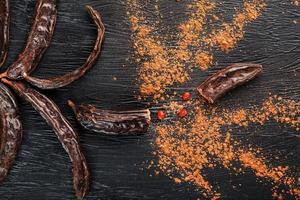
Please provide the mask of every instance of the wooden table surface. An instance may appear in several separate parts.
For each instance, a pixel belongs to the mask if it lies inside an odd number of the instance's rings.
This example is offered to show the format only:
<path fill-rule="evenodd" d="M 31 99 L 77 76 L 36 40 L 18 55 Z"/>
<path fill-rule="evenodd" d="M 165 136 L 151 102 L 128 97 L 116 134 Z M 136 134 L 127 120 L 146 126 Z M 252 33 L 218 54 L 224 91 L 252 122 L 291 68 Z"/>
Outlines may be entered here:
<path fill-rule="evenodd" d="M 156 134 L 151 130 L 146 136 L 121 138 L 115 137 L 108 137 L 86 131 L 76 124 L 73 114 L 66 105 L 66 101 L 70 98 L 78 102 L 88 102 L 96 105 L 100 108 L 133 107 L 143 107 L 146 102 L 137 102 L 135 95 L 139 88 L 133 84 L 137 76 L 135 64 L 130 64 L 127 60 L 132 52 L 129 23 L 126 15 L 125 0 L 67 0 L 58 2 L 58 18 L 56 30 L 51 46 L 45 55 L 40 66 L 34 74 L 45 77 L 62 74 L 75 68 L 85 61 L 93 44 L 96 34 L 96 30 L 83 6 L 91 5 L 101 12 L 106 26 L 106 37 L 101 57 L 92 70 L 80 80 L 69 86 L 57 90 L 43 92 L 57 103 L 79 133 L 83 148 L 89 164 L 92 176 L 91 190 L 85 199 L 89 200 L 100 199 L 173 199 L 195 199 L 200 195 L 193 186 L 186 184 L 176 185 L 165 175 L 153 176 L 154 172 L 145 168 L 147 161 L 157 159 L 152 154 L 155 148 L 152 144 Z M 196 71 L 192 74 L 193 80 L 174 89 L 180 91 L 186 88 L 194 88 L 210 74 L 234 62 L 256 62 L 264 65 L 264 72 L 263 76 L 244 87 L 239 88 L 224 98 L 218 105 L 231 108 L 237 105 L 245 106 L 263 101 L 269 93 L 278 94 L 299 101 L 300 97 L 300 7 L 293 6 L 290 1 L 270 0 L 267 8 L 262 17 L 247 26 L 245 39 L 238 44 L 237 48 L 228 54 L 219 53 L 215 56 L 219 64 L 205 72 Z M 23 101 L 19 99 L 24 129 L 24 135 L 21 149 L 6 181 L 0 186 L 0 199 L 37 200 L 43 199 L 52 200 L 75 199 L 72 186 L 71 165 L 68 157 L 51 129 L 32 107 Z M 278 163 L 298 167 L 300 177 L 300 142 L 299 133 L 289 127 L 271 122 L 263 126 L 256 127 L 240 130 L 235 136 L 263 148 L 265 152 L 277 152 L 283 158 Z M 221 170 L 213 173 L 214 178 L 220 180 L 220 189 L 223 199 L 271 199 L 270 185 L 258 182 L 251 171 L 241 176 L 232 176 Z M 35 0 L 11 0 L 11 43 L 7 65 L 11 64 L 22 50 L 31 24 L 35 4 Z M 159 0 L 164 15 L 171 15 L 170 10 L 180 11 L 185 2 L 178 3 L 174 0 Z M 226 0 L 225 4 L 227 8 L 240 5 L 242 0 Z M 233 190 L 231 184 L 242 184 L 239 190 Z M 184 20 L 184 15 L 173 15 L 176 20 Z M 294 24 L 292 20 L 298 20 L 299 24 Z M 114 75 L 118 80 L 113 80 Z"/>

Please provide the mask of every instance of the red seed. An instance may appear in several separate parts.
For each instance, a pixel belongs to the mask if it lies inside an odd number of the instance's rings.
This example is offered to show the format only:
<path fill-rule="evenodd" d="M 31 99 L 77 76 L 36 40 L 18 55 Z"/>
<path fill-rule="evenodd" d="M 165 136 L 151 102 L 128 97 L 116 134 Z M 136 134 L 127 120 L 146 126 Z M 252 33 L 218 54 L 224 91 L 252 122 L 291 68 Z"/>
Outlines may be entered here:
<path fill-rule="evenodd" d="M 157 117 L 159 120 L 163 120 L 165 118 L 165 114 L 164 111 L 158 111 L 157 113 Z"/>
<path fill-rule="evenodd" d="M 178 117 L 184 118 L 187 114 L 187 110 L 183 108 L 183 109 L 180 110 L 178 114 L 180 116 Z"/>
<path fill-rule="evenodd" d="M 184 92 L 182 96 L 182 99 L 185 101 L 187 101 L 191 99 L 191 94 L 188 92 Z"/>

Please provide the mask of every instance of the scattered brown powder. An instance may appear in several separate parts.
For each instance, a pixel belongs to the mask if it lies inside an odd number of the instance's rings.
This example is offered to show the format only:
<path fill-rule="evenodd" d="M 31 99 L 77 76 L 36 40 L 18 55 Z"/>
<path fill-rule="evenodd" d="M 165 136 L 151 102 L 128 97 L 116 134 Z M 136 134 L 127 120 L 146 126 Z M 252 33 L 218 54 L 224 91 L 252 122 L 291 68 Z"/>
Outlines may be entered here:
<path fill-rule="evenodd" d="M 284 195 L 286 194 L 293 195 L 296 199 L 300 199 L 300 195 L 299 191 L 300 187 L 299 183 L 297 183 L 297 178 L 288 176 L 287 173 L 289 171 L 289 167 L 287 166 L 280 166 L 274 167 L 272 168 L 267 166 L 263 158 L 259 157 L 258 157 L 254 154 L 250 152 L 242 152 L 244 151 L 240 152 L 239 159 L 242 164 L 245 168 L 249 168 L 252 169 L 256 176 L 260 178 L 265 178 L 269 179 L 273 183 L 272 194 L 273 198 L 276 199 L 284 199 Z M 279 190 L 279 186 L 282 186 L 280 185 L 284 185 L 288 187 L 288 190 Z"/>
<path fill-rule="evenodd" d="M 201 46 L 203 42 L 202 39 L 204 34 L 207 27 L 207 20 L 208 16 L 214 16 L 212 13 L 217 6 L 215 2 L 207 0 L 201 0 L 199 1 L 194 1 L 187 6 L 191 14 L 187 20 L 181 23 L 178 27 L 178 40 L 176 49 L 173 54 L 175 59 L 180 63 L 187 65 L 194 65 L 194 64 L 202 70 L 207 70 L 213 63 L 213 57 L 209 51 L 203 51 L 204 47 Z M 190 49 L 197 49 L 196 53 Z M 214 20 L 217 20 L 216 16 Z"/>
<path fill-rule="evenodd" d="M 128 12 L 131 25 L 131 28 L 134 33 L 133 38 L 134 43 L 135 55 L 140 63 L 139 76 L 140 88 L 140 92 L 142 96 L 152 96 L 156 99 L 159 99 L 164 92 L 167 86 L 171 86 L 176 83 L 182 83 L 188 80 L 189 76 L 185 70 L 183 65 L 175 65 L 171 62 L 170 58 L 169 53 L 162 40 L 159 36 L 153 34 L 155 31 L 155 27 L 151 27 L 145 23 L 145 19 L 141 15 L 140 13 L 135 11 Z M 135 7 L 133 3 L 138 4 L 137 1 L 130 0 L 130 8 Z"/>
<path fill-rule="evenodd" d="M 284 123 L 289 125 L 293 127 L 298 131 L 300 130 L 300 115 L 299 117 L 300 109 L 300 103 L 292 100 L 284 100 L 282 97 L 274 95 L 276 96 L 269 97 L 263 104 L 262 108 L 257 110 L 252 113 L 252 117 L 249 119 L 254 122 L 259 122 L 260 124 L 264 124 L 267 120 L 271 118 L 280 123 Z"/>
<path fill-rule="evenodd" d="M 212 65 L 213 61 L 213 56 L 207 52 L 203 51 L 199 51 L 201 52 L 196 52 L 195 57 L 195 64 L 200 67 L 201 70 L 206 70 Z"/>
<path fill-rule="evenodd" d="M 187 61 L 186 62 L 192 58 L 192 54 L 189 52 L 185 50 L 179 49 L 175 50 L 171 53 L 174 54 L 174 58 L 180 61 L 177 62 L 183 61 Z"/>
<path fill-rule="evenodd" d="M 193 1 L 190 5 L 189 3 L 188 7 L 191 14 L 188 20 L 179 25 L 179 38 L 178 45 L 179 49 L 183 50 L 187 50 L 190 46 L 199 46 L 199 38 L 202 33 L 203 29 L 206 24 L 206 20 L 208 15 L 209 14 L 215 9 L 216 5 L 215 3 L 210 0 L 201 0 L 197 1 Z"/>
<path fill-rule="evenodd" d="M 213 46 L 217 45 L 222 51 L 227 52 L 234 48 L 235 47 L 237 43 L 243 39 L 244 37 L 244 30 L 246 25 L 251 22 L 256 20 L 259 17 L 266 6 L 267 5 L 263 2 L 265 1 L 258 0 L 254 0 L 250 2 L 246 1 L 244 3 L 244 7 L 242 11 L 236 13 L 231 23 L 223 23 L 223 28 L 220 30 L 213 31 L 213 32 L 209 37 L 205 39 L 206 43 L 213 47 Z"/>
<path fill-rule="evenodd" d="M 279 96 L 275 95 L 267 98 L 263 103 L 261 107 L 257 107 L 253 106 L 253 108 L 249 109 L 240 109 L 236 111 L 222 110 L 225 119 L 229 125 L 237 125 L 246 127 L 250 123 L 257 123 L 261 125 L 265 124 L 268 120 L 275 120 L 276 122 L 289 125 L 294 128 L 298 131 L 300 130 L 300 103 L 293 100 L 285 99 Z"/>
<path fill-rule="evenodd" d="M 266 164 L 262 158 L 256 157 L 253 153 L 249 152 L 241 152 L 239 155 L 239 159 L 244 167 L 249 168 L 250 168 L 254 171 L 256 176 L 258 177 L 265 178 L 269 178 L 276 183 L 280 183 L 281 179 L 285 176 L 286 170 L 287 172 L 288 168 L 287 166 L 285 167 L 280 166 L 275 168 L 269 168 Z"/>
<path fill-rule="evenodd" d="M 251 123 L 265 124 L 268 120 L 273 120 L 296 127 L 300 125 L 299 117 L 300 111 L 300 104 L 291 100 L 286 100 L 277 96 L 271 96 L 264 102 L 260 108 L 256 107 L 250 109 L 226 110 L 213 109 L 209 110 L 200 105 L 194 110 L 195 116 L 190 124 L 186 121 L 176 122 L 170 125 L 163 124 L 156 127 L 157 135 L 155 142 L 157 150 L 155 154 L 159 158 L 157 165 L 160 171 L 167 175 L 177 183 L 185 182 L 189 182 L 201 189 L 205 197 L 212 198 L 219 198 L 221 194 L 217 191 L 216 183 L 211 183 L 205 178 L 210 174 L 207 174 L 206 169 L 213 169 L 222 166 L 232 172 L 240 173 L 250 168 L 258 178 L 268 181 L 273 185 L 273 189 L 274 195 L 283 196 L 288 193 L 297 197 L 299 189 L 298 180 L 300 177 L 289 176 L 291 172 L 290 168 L 286 166 L 271 166 L 265 161 L 269 159 L 263 155 L 261 149 L 250 146 L 245 148 L 240 141 L 232 138 L 230 126 L 235 125 L 242 127 L 246 127 Z M 289 189 L 283 191 L 278 189 L 280 185 L 284 185 Z M 235 166 L 236 161 L 240 163 L 242 168 Z M 288 118 L 288 120 L 278 120 L 278 119 Z"/>

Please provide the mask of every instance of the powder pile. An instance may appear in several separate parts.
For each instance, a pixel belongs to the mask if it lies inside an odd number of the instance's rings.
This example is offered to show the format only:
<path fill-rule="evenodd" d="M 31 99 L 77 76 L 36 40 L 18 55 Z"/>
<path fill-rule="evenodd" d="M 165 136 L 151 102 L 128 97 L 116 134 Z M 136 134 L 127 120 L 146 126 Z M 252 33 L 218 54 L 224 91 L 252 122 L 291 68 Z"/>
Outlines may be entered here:
<path fill-rule="evenodd" d="M 213 12 L 216 7 L 216 3 L 208 0 L 203 0 L 201 1 L 195 1 L 188 5 L 188 9 L 189 13 L 191 13 L 187 20 L 181 23 L 178 27 L 178 39 L 177 46 L 173 53 L 173 56 L 177 62 L 183 64 L 191 66 L 197 65 L 201 70 L 207 70 L 209 66 L 213 64 L 213 57 L 210 52 L 206 51 L 204 46 L 202 48 L 203 40 L 203 36 L 206 32 L 207 24 L 208 17 L 213 16 Z"/>
<path fill-rule="evenodd" d="M 268 157 L 263 155 L 263 150 L 249 145 L 245 147 L 242 143 L 231 136 L 232 132 L 230 128 L 233 125 L 245 127 L 252 123 L 259 123 L 263 125 L 270 120 L 275 120 L 292 126 L 298 128 L 300 124 L 300 104 L 291 100 L 284 100 L 280 97 L 275 96 L 271 96 L 264 102 L 260 108 L 248 109 L 239 109 L 232 111 L 223 110 L 220 112 L 216 109 L 210 110 L 206 109 L 202 106 L 197 106 L 194 119 L 189 123 L 186 121 L 176 122 L 170 125 L 160 125 L 156 127 L 157 133 L 157 137 L 155 143 L 157 150 L 156 154 L 159 159 L 157 165 L 158 169 L 167 175 L 177 183 L 186 182 L 192 183 L 199 188 L 205 197 L 218 199 L 221 194 L 216 190 L 217 186 L 205 178 L 209 175 L 206 170 L 222 167 L 231 172 L 238 174 L 244 173 L 247 169 L 251 169 L 258 178 L 270 182 L 273 186 L 273 197 L 284 196 L 288 194 L 300 198 L 299 190 L 300 186 L 299 177 L 291 176 L 292 172 L 288 166 L 270 166 L 267 161 Z M 277 189 L 284 185 L 287 189 L 285 190 Z M 237 162 L 241 165 L 233 164 Z"/>
<path fill-rule="evenodd" d="M 140 13 L 135 10 L 130 10 L 136 6 L 133 5 L 138 5 L 138 1 L 131 0 L 129 1 L 130 9 L 128 12 L 131 24 L 131 28 L 133 32 L 133 39 L 134 43 L 135 55 L 138 59 L 140 65 L 139 72 L 140 92 L 142 96 L 153 96 L 154 100 L 160 98 L 162 93 L 164 93 L 164 89 L 168 86 L 170 86 L 176 83 L 182 83 L 189 79 L 188 75 L 185 71 L 183 65 L 174 65 L 170 60 L 169 53 L 163 43 L 161 38 L 154 34 L 155 30 L 155 27 L 150 26 L 145 23 L 146 21 L 144 17 L 142 17 Z"/>
<path fill-rule="evenodd" d="M 234 47 L 238 41 L 242 40 L 244 36 L 244 29 L 247 24 L 255 20 L 260 16 L 262 11 L 265 6 L 261 1 L 255 0 L 249 2 L 245 1 L 243 10 L 235 14 L 232 23 L 224 23 L 223 27 L 210 34 L 206 33 L 206 29 L 214 26 L 213 21 L 207 22 L 208 18 L 213 18 L 216 22 L 220 19 L 212 13 L 216 9 L 217 4 L 210 0 L 195 0 L 187 6 L 189 13 L 188 19 L 179 24 L 177 30 L 171 33 L 167 37 L 157 33 L 162 29 L 156 21 L 152 21 L 148 19 L 143 11 L 145 3 L 135 0 L 127 0 L 128 8 L 128 15 L 131 25 L 134 53 L 134 58 L 139 66 L 138 80 L 140 87 L 140 92 L 141 96 L 146 97 L 150 96 L 156 99 L 164 98 L 166 89 L 176 84 L 182 84 L 190 79 L 191 68 L 197 66 L 202 70 L 206 70 L 213 64 L 214 58 L 212 51 L 214 47 L 219 46 L 221 50 L 227 51 Z M 177 38 L 176 46 L 170 46 L 170 41 L 165 38 Z M 161 15 L 157 13 L 158 17 Z"/>
<path fill-rule="evenodd" d="M 189 18 L 178 26 L 178 40 L 176 49 L 174 51 L 174 58 L 178 60 L 178 62 L 189 62 L 194 57 L 193 54 L 194 52 L 190 51 L 190 49 L 199 48 L 201 43 L 201 36 L 204 31 L 206 24 L 207 17 L 211 14 L 214 9 L 215 9 L 216 5 L 215 3 L 208 0 L 196 1 L 188 5 L 188 9 L 190 14 Z M 212 63 L 212 56 L 205 56 L 210 60 L 206 60 L 205 63 L 203 61 L 201 66 L 206 67 Z M 203 52 L 203 54 L 208 54 L 207 52 Z"/>
<path fill-rule="evenodd" d="M 275 95 L 270 97 L 264 101 L 261 107 L 254 107 L 250 109 L 240 109 L 233 112 L 226 110 L 222 110 L 224 117 L 228 124 L 236 124 L 246 127 L 250 123 L 257 123 L 263 126 L 267 121 L 272 120 L 276 121 L 276 122 L 289 125 L 294 128 L 298 131 L 300 130 L 300 103 L 293 100 L 285 99 L 279 96 Z"/>

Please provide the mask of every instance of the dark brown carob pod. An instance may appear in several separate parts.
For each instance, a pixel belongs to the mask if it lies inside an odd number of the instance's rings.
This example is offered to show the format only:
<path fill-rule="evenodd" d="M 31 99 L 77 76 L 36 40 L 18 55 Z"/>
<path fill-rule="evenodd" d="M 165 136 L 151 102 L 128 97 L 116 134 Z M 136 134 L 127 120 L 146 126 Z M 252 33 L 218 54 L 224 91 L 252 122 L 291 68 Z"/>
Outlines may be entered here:
<path fill-rule="evenodd" d="M 98 109 L 92 105 L 84 104 L 76 107 L 75 103 L 69 100 L 68 104 L 74 112 L 79 123 L 85 128 L 94 132 L 111 135 L 127 136 L 130 135 L 138 135 L 146 133 L 150 125 L 151 120 L 150 113 L 149 109 L 126 111 L 115 111 Z"/>
<path fill-rule="evenodd" d="M 72 163 L 73 180 L 73 184 L 76 195 L 78 199 L 82 199 L 88 191 L 89 187 L 89 181 L 90 175 L 85 157 L 81 151 L 79 139 L 77 134 L 68 121 L 62 114 L 60 110 L 56 104 L 44 95 L 24 84 L 18 81 L 11 81 L 7 79 L 2 79 L 2 83 L 3 82 L 13 88 L 18 95 L 24 99 L 34 107 L 37 111 L 47 122 L 53 129 L 59 140 L 64 148 L 68 154 Z"/>
<path fill-rule="evenodd" d="M 0 68 L 5 62 L 7 57 L 9 40 L 9 34 L 10 20 L 9 5 L 9 1 L 7 0 L 1 0 L 0 3 Z"/>
<path fill-rule="evenodd" d="M 18 107 L 14 96 L 6 86 L 1 83 L 0 84 L 0 141 L 0 183 L 2 183 L 6 177 L 14 161 L 20 147 L 22 138 L 22 126 L 19 115 L 18 111 Z"/>
<path fill-rule="evenodd" d="M 32 26 L 31 31 L 28 37 L 25 49 L 23 51 L 19 56 L 17 60 L 9 67 L 6 73 L 7 77 L 14 80 L 21 79 L 23 78 L 24 74 L 30 74 L 36 67 L 39 63 L 43 55 L 47 49 L 52 39 L 56 23 L 57 13 L 56 0 L 37 0 L 35 11 L 35 18 Z"/>
<path fill-rule="evenodd" d="M 71 72 L 61 76 L 48 79 L 45 79 L 33 77 L 29 75 L 25 74 L 24 78 L 30 83 L 35 86 L 42 89 L 54 89 L 63 87 L 70 84 L 74 81 L 82 77 L 95 63 L 100 54 L 103 41 L 104 38 L 105 28 L 101 18 L 101 14 L 90 6 L 86 6 L 87 9 L 97 28 L 98 33 L 97 36 L 93 49 L 86 61 L 82 66 Z"/>
<path fill-rule="evenodd" d="M 262 72 L 262 65 L 250 63 L 238 63 L 230 66 L 214 74 L 204 81 L 197 89 L 200 95 L 206 99 L 209 103 L 213 104 L 214 102 L 225 94 L 238 86 L 242 85 L 249 81 L 253 79 Z"/>

